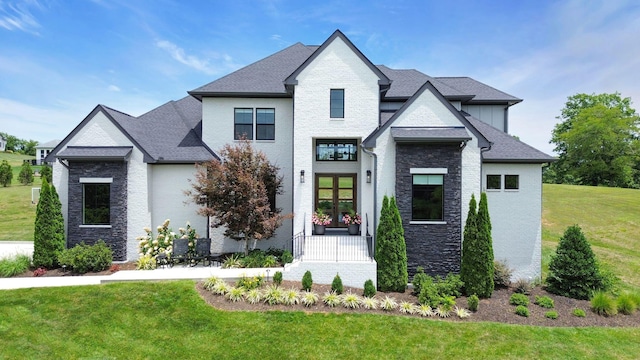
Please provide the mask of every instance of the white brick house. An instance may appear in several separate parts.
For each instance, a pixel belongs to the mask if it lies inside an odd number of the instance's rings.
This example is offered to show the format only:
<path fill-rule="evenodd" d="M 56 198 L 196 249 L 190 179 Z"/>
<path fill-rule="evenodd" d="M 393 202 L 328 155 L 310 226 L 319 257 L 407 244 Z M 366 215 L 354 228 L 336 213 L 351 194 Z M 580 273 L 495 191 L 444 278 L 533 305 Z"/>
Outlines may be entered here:
<path fill-rule="evenodd" d="M 279 167 L 284 178 L 284 194 L 276 198 L 276 205 L 295 217 L 281 227 L 274 238 L 257 244 L 260 248 L 275 247 L 293 250 L 297 258 L 288 275 L 293 278 L 303 269 L 311 268 L 331 279 L 338 271 L 346 282 L 361 287 L 361 278 L 375 278 L 375 262 L 370 258 L 383 195 L 396 196 L 405 229 L 410 272 L 420 265 L 433 275 L 459 271 L 463 228 L 471 195 L 487 191 L 493 227 L 495 258 L 508 260 L 517 277 L 540 277 L 541 209 L 541 165 L 554 159 L 508 135 L 508 109 L 522 100 L 467 77 L 434 78 L 417 71 L 375 66 L 338 30 L 320 46 L 297 44 L 194 90 L 181 100 L 170 102 L 137 118 L 99 105 L 54 150 L 46 160 L 55 161 L 54 179 L 63 203 L 69 245 L 102 237 L 116 250 L 116 261 L 137 259 L 136 237 L 144 226 L 156 226 L 169 217 L 176 227 L 189 220 L 200 233 L 212 237 L 214 252 L 238 252 L 240 244 L 222 237 L 219 230 L 207 230 L 207 220 L 196 215 L 196 205 L 187 203 L 182 191 L 189 189 L 195 163 L 216 158 L 215 150 L 238 140 L 243 133 Z M 104 206 L 112 209 L 104 224 L 91 224 L 81 219 L 85 200 L 81 188 L 99 184 L 111 194 Z M 316 208 L 324 208 L 334 219 L 326 236 L 314 236 L 311 215 Z M 340 220 L 351 208 L 364 216 L 360 236 L 348 236 Z"/>

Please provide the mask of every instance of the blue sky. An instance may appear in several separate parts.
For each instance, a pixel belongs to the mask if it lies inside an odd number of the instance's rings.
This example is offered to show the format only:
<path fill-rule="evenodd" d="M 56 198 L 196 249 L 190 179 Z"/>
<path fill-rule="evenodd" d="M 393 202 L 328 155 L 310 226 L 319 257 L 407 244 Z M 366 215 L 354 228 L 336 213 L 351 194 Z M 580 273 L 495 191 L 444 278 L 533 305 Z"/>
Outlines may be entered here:
<path fill-rule="evenodd" d="M 239 1 L 133 0 L 30 0 L 16 1 L 0 0 L 0 130 L 21 138 L 44 142 L 65 137 L 98 103 L 138 116 L 168 101 L 182 98 L 189 91 L 295 43 L 319 45 L 338 28 L 373 62 L 395 68 L 414 68 L 432 76 L 469 76 L 525 100 L 510 109 L 510 132 L 530 144 L 550 154 L 553 147 L 548 141 L 556 119 L 568 96 L 578 93 L 618 92 L 636 101 L 636 108 L 640 107 L 640 4 L 634 1 L 345 1 Z"/>

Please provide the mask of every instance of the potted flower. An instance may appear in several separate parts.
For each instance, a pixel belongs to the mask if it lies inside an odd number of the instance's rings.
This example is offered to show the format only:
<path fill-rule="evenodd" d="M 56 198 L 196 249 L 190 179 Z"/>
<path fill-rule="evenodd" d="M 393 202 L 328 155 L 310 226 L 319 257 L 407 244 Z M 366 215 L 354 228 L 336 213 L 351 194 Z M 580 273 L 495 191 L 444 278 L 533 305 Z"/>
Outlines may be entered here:
<path fill-rule="evenodd" d="M 312 222 L 314 225 L 314 233 L 317 235 L 324 235 L 326 226 L 331 224 L 332 219 L 329 215 L 324 213 L 322 209 L 318 208 L 312 215 Z"/>
<path fill-rule="evenodd" d="M 348 226 L 348 231 L 350 235 L 358 235 L 360 232 L 360 226 L 362 221 L 361 217 L 358 213 L 353 210 L 352 210 L 347 214 L 343 215 L 342 221 Z"/>

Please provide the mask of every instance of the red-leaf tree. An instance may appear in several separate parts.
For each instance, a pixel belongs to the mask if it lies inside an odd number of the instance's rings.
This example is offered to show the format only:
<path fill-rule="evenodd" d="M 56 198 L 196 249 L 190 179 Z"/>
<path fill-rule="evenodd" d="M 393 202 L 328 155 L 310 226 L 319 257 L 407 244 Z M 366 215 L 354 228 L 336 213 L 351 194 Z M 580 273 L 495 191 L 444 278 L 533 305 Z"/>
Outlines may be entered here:
<path fill-rule="evenodd" d="M 249 244 L 254 241 L 267 239 L 273 236 L 276 230 L 289 215 L 281 215 L 281 209 L 275 206 L 276 195 L 282 193 L 282 176 L 278 175 L 279 168 L 269 162 L 264 153 L 260 151 L 254 151 L 249 141 L 244 140 L 232 145 L 226 144 L 220 152 L 221 160 L 204 163 L 199 168 L 196 174 L 196 178 L 192 185 L 193 189 L 187 192 L 194 202 L 202 206 L 199 210 L 199 214 L 211 217 L 211 228 L 225 227 L 224 235 L 238 241 L 244 241 L 245 254 L 248 254 Z"/>

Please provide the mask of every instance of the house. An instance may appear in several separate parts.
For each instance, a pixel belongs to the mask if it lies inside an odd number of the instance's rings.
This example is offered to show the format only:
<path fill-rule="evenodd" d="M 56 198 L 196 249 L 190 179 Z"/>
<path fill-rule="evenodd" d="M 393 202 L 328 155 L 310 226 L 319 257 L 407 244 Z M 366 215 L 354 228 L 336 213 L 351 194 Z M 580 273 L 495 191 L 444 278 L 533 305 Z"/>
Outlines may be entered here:
<path fill-rule="evenodd" d="M 196 163 L 217 158 L 215 151 L 245 135 L 256 149 L 262 150 L 284 175 L 284 193 L 276 198 L 276 205 L 295 217 L 280 228 L 275 237 L 257 246 L 292 249 L 297 261 L 286 269 L 285 277 L 300 278 L 304 269 L 311 269 L 315 280 L 329 279 L 339 272 L 345 283 L 360 286 L 367 278 L 375 279 L 375 262 L 372 257 L 383 195 L 395 196 L 403 221 L 410 274 L 420 265 L 431 275 L 460 271 L 462 235 L 471 196 L 487 191 L 495 258 L 507 260 L 516 277 L 534 278 L 541 275 L 541 166 L 554 159 L 508 135 L 509 108 L 522 100 L 468 77 L 431 77 L 415 70 L 376 66 L 338 29 L 320 47 L 298 43 L 192 91 L 183 99 L 169 102 L 136 118 L 99 104 L 45 159 L 54 162 L 53 181 L 60 193 L 69 246 L 102 238 L 114 249 L 114 260 L 135 260 L 138 256 L 136 237 L 142 234 L 143 226 L 155 227 L 169 217 L 176 228 L 189 221 L 201 234 L 213 238 L 213 252 L 239 251 L 241 244 L 223 237 L 219 229 L 208 229 L 208 220 L 197 215 L 195 205 L 186 201 L 183 191 L 189 189 Z M 348 236 L 340 219 L 352 209 L 364 217 L 359 236 Z M 334 218 L 324 236 L 313 233 L 311 215 L 320 207 Z M 95 219 L 87 216 L 99 208 Z"/>
<path fill-rule="evenodd" d="M 1 135 L 0 136 L 0 151 L 2 152 L 6 151 L 7 140 Z"/>
<path fill-rule="evenodd" d="M 41 165 L 45 163 L 45 159 L 48 154 L 60 143 L 60 140 L 52 140 L 42 144 L 38 144 L 36 147 L 36 165 Z"/>

